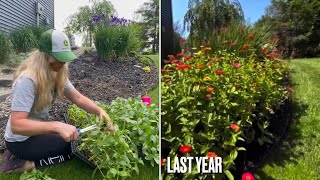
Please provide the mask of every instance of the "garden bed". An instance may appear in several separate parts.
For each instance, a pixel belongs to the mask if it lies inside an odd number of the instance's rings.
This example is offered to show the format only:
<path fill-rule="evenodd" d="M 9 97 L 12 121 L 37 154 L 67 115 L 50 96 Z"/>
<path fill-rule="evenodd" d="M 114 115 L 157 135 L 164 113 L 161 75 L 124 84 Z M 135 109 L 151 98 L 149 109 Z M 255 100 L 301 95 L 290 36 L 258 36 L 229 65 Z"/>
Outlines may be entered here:
<path fill-rule="evenodd" d="M 69 79 L 78 91 L 92 100 L 107 103 L 109 103 L 118 97 L 128 98 L 129 97 L 138 97 L 144 95 L 145 92 L 151 89 L 158 84 L 158 71 L 153 61 L 150 58 L 150 73 L 146 72 L 142 69 L 135 66 L 134 65 L 144 66 L 138 57 L 119 58 L 104 62 L 99 60 L 95 51 L 88 54 L 79 56 L 78 59 L 69 64 Z M 6 125 L 7 120 L 10 114 L 11 98 L 9 97 L 0 103 L 0 115 L 1 123 L 0 134 L 1 136 L 0 145 L 1 150 L 5 149 L 3 141 L 4 141 L 3 135 Z M 67 106 L 72 103 L 66 99 L 61 100 L 56 100 L 50 112 L 50 120 L 64 121 L 64 115 L 67 111 Z"/>

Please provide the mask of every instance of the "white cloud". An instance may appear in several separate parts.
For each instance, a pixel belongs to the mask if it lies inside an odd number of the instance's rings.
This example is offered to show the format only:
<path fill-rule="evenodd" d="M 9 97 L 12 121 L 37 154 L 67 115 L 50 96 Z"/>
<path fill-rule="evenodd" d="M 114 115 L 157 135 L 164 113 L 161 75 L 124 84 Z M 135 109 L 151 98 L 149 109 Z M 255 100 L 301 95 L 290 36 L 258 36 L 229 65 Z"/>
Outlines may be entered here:
<path fill-rule="evenodd" d="M 55 29 L 63 31 L 64 27 L 65 27 L 67 22 L 66 21 L 69 16 L 77 12 L 78 8 L 87 5 L 91 5 L 88 0 L 55 0 Z M 124 18 L 133 20 L 134 16 L 134 12 L 145 2 L 149 0 L 110 0 L 117 12 L 119 17 L 124 17 Z M 76 38 L 76 43 L 79 47 L 81 44 L 81 37 L 77 35 Z"/>

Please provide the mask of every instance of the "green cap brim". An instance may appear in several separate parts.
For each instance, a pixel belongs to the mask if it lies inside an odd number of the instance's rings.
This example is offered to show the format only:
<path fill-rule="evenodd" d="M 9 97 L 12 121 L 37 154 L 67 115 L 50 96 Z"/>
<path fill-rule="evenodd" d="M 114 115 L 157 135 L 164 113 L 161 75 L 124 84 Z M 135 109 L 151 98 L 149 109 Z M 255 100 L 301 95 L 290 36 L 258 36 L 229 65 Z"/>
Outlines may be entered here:
<path fill-rule="evenodd" d="M 75 54 L 73 52 L 67 51 L 65 52 L 50 52 L 51 55 L 57 60 L 61 62 L 69 62 L 77 58 Z"/>

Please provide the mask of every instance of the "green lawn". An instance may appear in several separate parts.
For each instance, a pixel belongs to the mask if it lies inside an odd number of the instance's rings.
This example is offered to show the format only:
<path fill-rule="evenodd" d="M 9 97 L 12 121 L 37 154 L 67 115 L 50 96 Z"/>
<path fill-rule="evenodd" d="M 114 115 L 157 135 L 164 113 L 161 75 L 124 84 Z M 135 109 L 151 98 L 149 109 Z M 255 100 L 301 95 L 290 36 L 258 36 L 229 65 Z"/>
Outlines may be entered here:
<path fill-rule="evenodd" d="M 102 177 L 98 171 L 93 179 L 92 177 L 93 170 L 85 163 L 77 158 L 63 164 L 60 164 L 56 166 L 49 167 L 48 174 L 49 172 L 50 177 L 54 178 L 58 180 L 87 180 L 94 179 L 95 180 L 102 179 Z M 159 178 L 159 167 L 157 166 L 154 167 L 146 165 L 139 166 L 140 174 L 138 175 L 134 174 L 131 179 L 136 180 L 151 180 Z M 159 88 L 158 83 L 153 89 L 148 92 L 148 96 L 152 97 L 152 104 L 159 104 Z M 20 173 L 16 173 L 14 174 L 0 174 L 0 180 L 16 180 L 20 178 Z M 158 55 L 149 55 L 148 57 L 152 58 L 157 66 L 159 68 L 159 62 Z"/>
<path fill-rule="evenodd" d="M 319 180 L 320 178 L 320 129 L 320 83 L 320 59 L 294 59 L 289 63 L 291 71 L 291 77 L 293 81 L 293 87 L 295 91 L 293 95 L 293 120 L 288 131 L 288 133 L 284 141 L 279 148 L 276 148 L 272 153 L 264 167 L 257 172 L 259 179 L 266 180 Z"/>

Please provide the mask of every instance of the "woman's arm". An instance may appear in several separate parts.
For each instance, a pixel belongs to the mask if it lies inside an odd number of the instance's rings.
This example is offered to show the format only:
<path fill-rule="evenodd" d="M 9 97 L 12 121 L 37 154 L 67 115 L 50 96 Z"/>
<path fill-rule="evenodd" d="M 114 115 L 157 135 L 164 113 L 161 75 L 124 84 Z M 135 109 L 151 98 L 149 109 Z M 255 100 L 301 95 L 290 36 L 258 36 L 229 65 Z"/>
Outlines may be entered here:
<path fill-rule="evenodd" d="M 75 127 L 71 125 L 56 121 L 46 122 L 36 121 L 28 119 L 27 120 L 28 114 L 27 112 L 11 112 L 11 127 L 12 131 L 14 134 L 18 134 L 26 136 L 32 136 L 44 134 L 55 133 L 60 135 L 65 141 L 69 142 L 69 141 L 77 139 L 78 135 L 76 127 Z"/>
<path fill-rule="evenodd" d="M 102 122 L 103 118 L 104 117 L 105 117 L 107 121 L 111 122 L 111 120 L 109 116 L 103 109 L 98 106 L 92 101 L 88 98 L 81 94 L 80 92 L 73 88 L 73 89 L 70 90 L 65 92 L 65 96 L 71 101 L 79 107 L 86 111 L 87 112 L 95 114 L 99 116 L 100 116 L 100 122 Z M 107 130 L 114 130 L 112 124 L 108 124 L 110 125 L 107 128 Z"/>

